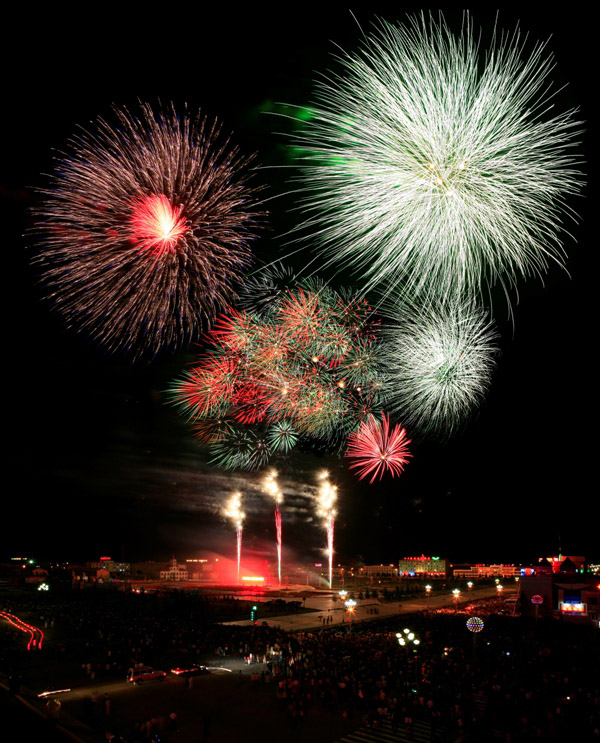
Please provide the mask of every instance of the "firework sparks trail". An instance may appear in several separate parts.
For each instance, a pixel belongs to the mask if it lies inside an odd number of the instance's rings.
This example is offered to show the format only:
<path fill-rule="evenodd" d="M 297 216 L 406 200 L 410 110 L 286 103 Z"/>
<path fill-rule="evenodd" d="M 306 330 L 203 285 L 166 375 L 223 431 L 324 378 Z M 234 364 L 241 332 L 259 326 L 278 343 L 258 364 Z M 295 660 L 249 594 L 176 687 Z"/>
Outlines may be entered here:
<path fill-rule="evenodd" d="M 241 525 L 236 528 L 237 546 L 237 578 L 238 584 L 240 581 L 240 568 L 241 562 L 242 540 L 242 527 Z"/>
<path fill-rule="evenodd" d="M 156 111 L 144 103 L 137 117 L 125 109 L 114 109 L 115 124 L 98 118 L 95 127 L 74 137 L 51 178 L 50 187 L 42 191 L 44 199 L 36 210 L 38 247 L 35 260 L 55 307 L 75 330 L 86 332 L 110 352 L 127 352 L 137 357 L 179 347 L 193 339 L 235 296 L 251 260 L 250 245 L 258 218 L 252 191 L 246 184 L 243 171 L 248 163 L 220 132 L 220 126 L 197 115 L 177 114 L 174 108 Z"/>
<path fill-rule="evenodd" d="M 334 506 L 337 499 L 337 487 L 332 485 L 329 481 L 329 474 L 325 471 L 319 477 L 321 483 L 319 489 L 317 514 L 323 518 L 327 536 L 328 571 L 329 577 L 329 587 L 332 587 L 334 549 L 334 527 L 336 512 Z"/>
<path fill-rule="evenodd" d="M 266 491 L 275 501 L 275 519 L 276 537 L 278 564 L 278 580 L 280 586 L 281 584 L 281 567 L 282 545 L 282 529 L 280 504 L 283 500 L 283 496 L 277 482 L 277 473 L 274 469 L 264 479 L 264 487 Z"/>
<path fill-rule="evenodd" d="M 277 502 L 275 509 L 275 517 L 276 535 L 277 545 L 278 567 L 278 582 L 281 586 L 281 567 L 282 545 L 282 532 L 281 513 L 280 508 Z"/>
<path fill-rule="evenodd" d="M 578 218 L 567 200 L 580 192 L 583 178 L 575 148 L 581 129 L 574 110 L 554 114 L 554 92 L 548 78 L 555 64 L 543 45 L 537 42 L 529 52 L 520 31 L 495 34 L 483 60 L 468 14 L 459 36 L 454 36 L 443 20 L 421 15 L 398 27 L 382 21 L 378 30 L 365 38 L 361 51 L 340 54 L 341 72 L 318 83 L 312 115 L 293 140 L 300 152 L 302 204 L 307 216 L 299 228 L 312 240 L 317 240 L 331 263 L 337 262 L 363 272 L 366 291 L 376 286 L 402 295 L 444 298 L 458 290 L 472 293 L 499 282 L 506 294 L 519 276 L 543 275 L 550 262 L 564 264 L 563 217 Z"/>
<path fill-rule="evenodd" d="M 231 520 L 236 529 L 237 545 L 237 581 L 240 582 L 241 553 L 242 547 L 242 538 L 243 522 L 245 518 L 245 514 L 241 509 L 241 493 L 237 492 L 232 495 L 227 502 L 224 510 L 223 515 Z"/>
<path fill-rule="evenodd" d="M 381 478 L 387 470 L 394 476 L 400 475 L 411 455 L 408 448 L 410 441 L 407 437 L 406 430 L 399 425 L 395 425 L 391 431 L 389 418 L 383 413 L 381 423 L 372 417 L 360 425 L 359 429 L 348 437 L 348 447 L 346 456 L 356 460 L 349 467 L 358 469 L 360 480 L 372 472 L 371 485 L 376 478 Z"/>

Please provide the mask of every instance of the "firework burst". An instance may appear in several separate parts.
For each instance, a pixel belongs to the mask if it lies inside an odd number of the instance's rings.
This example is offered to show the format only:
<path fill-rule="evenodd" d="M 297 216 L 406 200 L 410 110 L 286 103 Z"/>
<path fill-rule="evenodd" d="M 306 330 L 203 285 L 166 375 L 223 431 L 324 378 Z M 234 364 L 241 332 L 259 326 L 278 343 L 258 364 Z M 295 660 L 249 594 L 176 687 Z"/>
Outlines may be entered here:
<path fill-rule="evenodd" d="M 232 311 L 226 316 L 220 316 L 207 337 L 213 346 L 182 379 L 173 383 L 171 399 L 195 426 L 199 439 L 210 444 L 214 463 L 225 468 L 261 469 L 273 455 L 286 456 L 302 437 L 317 438 L 329 446 L 339 446 L 342 439 L 375 411 L 380 412 L 382 400 L 379 355 L 379 321 L 366 301 L 347 292 L 337 292 L 312 279 L 283 293 L 268 310 L 259 315 L 241 311 Z"/>
<path fill-rule="evenodd" d="M 277 262 L 263 269 L 258 273 L 253 275 L 246 281 L 245 288 L 240 297 L 240 306 L 248 312 L 259 316 L 271 314 L 277 307 L 288 291 L 292 291 L 297 287 L 298 279 L 292 269 Z"/>
<path fill-rule="evenodd" d="M 341 74 L 324 79 L 317 88 L 317 103 L 295 142 L 302 152 L 303 206 L 308 216 L 302 226 L 330 256 L 330 262 L 339 262 L 364 272 L 366 290 L 376 286 L 404 292 L 405 296 L 445 297 L 457 290 L 471 293 L 499 281 L 507 292 L 518 276 L 544 274 L 550 260 L 563 264 L 562 217 L 575 216 L 566 199 L 579 192 L 583 179 L 573 150 L 579 132 L 574 110 L 553 115 L 549 77 L 554 62 L 545 52 L 545 44 L 536 44 L 528 55 L 520 32 L 494 35 L 490 50 L 482 59 L 467 15 L 460 36 L 453 36 L 442 18 L 438 21 L 421 16 L 406 26 L 381 23 L 379 30 L 366 38 L 360 52 L 340 56 Z"/>
<path fill-rule="evenodd" d="M 264 468 L 268 463 L 272 454 L 269 444 L 259 432 L 246 427 L 232 426 L 227 430 L 222 426 L 222 435 L 218 438 L 213 438 L 210 449 L 212 456 L 211 463 L 227 469 L 258 470 Z"/>
<path fill-rule="evenodd" d="M 397 425 L 390 429 L 390 420 L 383 412 L 381 423 L 372 417 L 360 425 L 359 429 L 348 437 L 348 447 L 346 456 L 356 460 L 349 466 L 358 470 L 360 480 L 372 473 L 370 485 L 378 478 L 381 479 L 386 472 L 390 472 L 393 476 L 400 475 L 411 455 L 408 448 L 409 441 L 405 429 Z"/>
<path fill-rule="evenodd" d="M 37 214 L 40 245 L 36 260 L 55 306 L 75 329 L 87 332 L 109 351 L 126 351 L 138 356 L 165 348 L 175 348 L 196 337 L 202 325 L 210 321 L 232 299 L 250 261 L 250 241 L 258 213 L 254 210 L 252 194 L 241 173 L 247 163 L 221 134 L 218 125 L 200 117 L 178 116 L 174 109 L 156 113 L 145 103 L 139 117 L 115 108 L 115 126 L 99 118 L 94 130 L 84 131 L 71 141 L 68 153 L 60 160 Z"/>
<path fill-rule="evenodd" d="M 293 449 L 298 440 L 298 433 L 291 422 L 284 419 L 275 423 L 268 428 L 267 436 L 267 440 L 273 451 L 286 453 Z"/>
<path fill-rule="evenodd" d="M 405 424 L 412 430 L 435 437 L 448 438 L 464 423 L 483 400 L 489 387 L 497 353 L 497 334 L 484 311 L 471 301 L 447 302 L 437 309 L 417 310 L 413 308 L 400 314 L 395 325 L 387 329 L 382 355 L 390 409 L 401 416 Z"/>

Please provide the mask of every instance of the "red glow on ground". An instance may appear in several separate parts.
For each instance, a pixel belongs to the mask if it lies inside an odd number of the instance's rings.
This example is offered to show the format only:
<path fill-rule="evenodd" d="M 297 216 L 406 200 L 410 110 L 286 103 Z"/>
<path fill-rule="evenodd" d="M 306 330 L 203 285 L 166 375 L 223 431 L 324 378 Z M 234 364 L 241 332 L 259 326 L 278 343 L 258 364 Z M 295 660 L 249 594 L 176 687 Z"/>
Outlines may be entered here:
<path fill-rule="evenodd" d="M 174 207 L 165 195 L 151 195 L 137 202 L 134 207 L 132 221 L 134 236 L 144 249 L 150 251 L 158 257 L 168 252 L 173 251 L 180 237 L 184 235 L 187 230 L 186 220 L 181 215 L 182 207 Z"/>

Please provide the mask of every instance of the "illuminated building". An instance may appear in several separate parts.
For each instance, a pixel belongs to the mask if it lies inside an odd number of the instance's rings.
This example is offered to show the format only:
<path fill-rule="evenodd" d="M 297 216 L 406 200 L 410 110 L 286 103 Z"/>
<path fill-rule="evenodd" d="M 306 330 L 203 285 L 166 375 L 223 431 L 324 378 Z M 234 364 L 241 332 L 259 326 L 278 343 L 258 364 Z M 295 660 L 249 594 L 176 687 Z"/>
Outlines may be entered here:
<path fill-rule="evenodd" d="M 482 564 L 476 564 L 471 566 L 452 569 L 452 574 L 455 579 L 478 579 L 493 578 L 497 577 L 506 578 L 522 575 L 522 568 L 514 565 L 494 564 L 490 565 Z"/>
<path fill-rule="evenodd" d="M 571 563 L 577 573 L 583 573 L 585 564 L 585 556 L 572 556 L 574 555 L 565 556 L 560 554 L 554 557 L 539 558 L 542 563 L 544 559 L 551 565 L 553 573 L 568 572 L 564 570 L 565 564 L 569 569 L 570 572 Z M 571 562 L 566 563 L 567 560 Z"/>
<path fill-rule="evenodd" d="M 448 560 L 438 557 L 429 557 L 422 555 L 419 557 L 406 557 L 398 563 L 398 574 L 401 576 L 415 577 L 442 578 L 446 577 L 448 570 Z"/>

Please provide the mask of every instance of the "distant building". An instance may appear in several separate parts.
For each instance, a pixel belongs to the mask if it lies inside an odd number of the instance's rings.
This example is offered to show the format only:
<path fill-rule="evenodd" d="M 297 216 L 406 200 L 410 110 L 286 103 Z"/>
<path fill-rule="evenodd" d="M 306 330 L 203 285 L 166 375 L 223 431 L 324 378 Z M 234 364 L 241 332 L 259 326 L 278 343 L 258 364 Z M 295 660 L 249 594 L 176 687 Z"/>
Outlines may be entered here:
<path fill-rule="evenodd" d="M 386 565 L 383 564 L 379 565 L 362 566 L 358 572 L 359 576 L 396 576 L 398 573 L 398 569 L 392 564 Z"/>
<path fill-rule="evenodd" d="M 446 577 L 448 570 L 448 560 L 438 557 L 430 557 L 423 555 L 419 557 L 406 557 L 398 562 L 398 574 L 405 577 L 442 578 Z"/>
<path fill-rule="evenodd" d="M 477 564 L 469 566 L 463 566 L 459 568 L 454 568 L 452 574 L 455 579 L 469 579 L 500 578 L 508 578 L 522 575 L 522 569 L 520 566 L 499 564 L 493 564 L 489 565 L 483 564 Z"/>
<path fill-rule="evenodd" d="M 26 576 L 25 581 L 27 583 L 36 583 L 40 584 L 46 581 L 48 577 L 48 571 L 39 567 L 37 567 L 32 570 L 30 574 Z"/>
<path fill-rule="evenodd" d="M 118 562 L 114 561 L 110 556 L 103 556 L 97 561 L 86 562 L 85 567 L 89 571 L 107 570 L 113 577 L 117 577 L 120 575 L 128 575 L 130 570 L 130 563 Z"/>
<path fill-rule="evenodd" d="M 188 580 L 188 571 L 187 567 L 179 566 L 175 557 L 173 556 L 170 566 L 165 570 L 160 570 L 160 580 L 171 581 L 184 581 Z"/>

